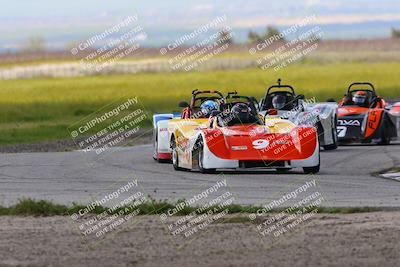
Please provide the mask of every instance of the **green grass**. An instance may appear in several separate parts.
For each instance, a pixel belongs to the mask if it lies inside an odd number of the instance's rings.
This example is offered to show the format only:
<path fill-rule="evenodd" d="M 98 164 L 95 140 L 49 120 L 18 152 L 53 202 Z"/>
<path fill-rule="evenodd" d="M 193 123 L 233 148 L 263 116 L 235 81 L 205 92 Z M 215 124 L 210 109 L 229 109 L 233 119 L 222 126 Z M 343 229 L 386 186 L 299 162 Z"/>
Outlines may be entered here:
<path fill-rule="evenodd" d="M 52 216 L 59 215 L 66 216 L 74 213 L 78 213 L 79 210 L 85 208 L 85 206 L 80 204 L 74 204 L 71 206 L 62 205 L 43 200 L 22 199 L 14 205 L 8 207 L 0 206 L 0 216 L 12 215 L 27 216 Z M 160 214 L 165 213 L 170 209 L 175 207 L 176 203 L 171 203 L 164 201 L 156 201 L 152 200 L 137 206 L 140 210 L 139 215 L 143 215 Z M 372 212 L 381 211 L 381 209 L 368 207 L 352 208 L 318 208 L 318 213 L 341 214 Z M 255 213 L 262 208 L 254 206 L 244 206 L 235 204 L 226 206 L 230 214 L 249 213 Z M 197 207 L 186 207 L 175 214 L 175 215 L 180 216 L 187 215 L 197 210 Z M 101 214 L 108 209 L 104 207 L 98 206 L 89 213 L 96 214 Z M 207 213 L 209 210 L 213 210 L 215 208 L 220 209 L 216 206 L 212 206 L 197 213 L 199 214 Z M 275 213 L 284 211 L 286 208 L 270 210 L 268 213 Z M 109 214 L 116 214 L 125 209 L 120 207 Z M 232 219 L 232 222 L 241 222 L 243 219 Z M 290 213 L 294 213 L 298 210 L 294 209 Z M 134 210 L 132 209 L 126 213 L 132 212 Z"/>
<path fill-rule="evenodd" d="M 146 73 L 130 75 L 100 76 L 76 78 L 39 79 L 0 81 L 0 145 L 37 142 L 43 140 L 66 139 L 70 137 L 66 127 L 75 123 L 96 110 L 117 100 L 128 96 L 132 97 L 137 96 L 149 112 L 163 112 L 180 111 L 176 104 L 181 100 L 189 100 L 191 91 L 196 88 L 203 89 L 217 89 L 225 92 L 236 89 L 240 94 L 253 95 L 259 99 L 265 92 L 266 87 L 276 83 L 277 78 L 282 78 L 284 83 L 292 84 L 298 93 L 305 94 L 306 98 L 316 97 L 320 102 L 332 97 L 337 100 L 341 98 L 351 82 L 356 81 L 369 81 L 374 83 L 380 95 L 387 98 L 394 98 L 400 95 L 400 80 L 395 78 L 400 76 L 400 63 L 336 63 L 319 65 L 313 64 L 297 64 L 280 71 L 252 69 L 204 72 L 178 73 Z"/>

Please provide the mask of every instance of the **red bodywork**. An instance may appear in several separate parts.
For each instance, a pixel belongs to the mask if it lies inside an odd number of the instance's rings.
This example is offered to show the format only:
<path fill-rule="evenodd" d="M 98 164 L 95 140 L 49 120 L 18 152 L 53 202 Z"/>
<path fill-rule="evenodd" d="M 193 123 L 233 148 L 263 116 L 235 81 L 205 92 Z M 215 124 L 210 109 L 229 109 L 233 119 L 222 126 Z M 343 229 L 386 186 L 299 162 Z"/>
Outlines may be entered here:
<path fill-rule="evenodd" d="M 298 127 L 293 129 L 290 133 L 284 134 L 258 133 L 260 125 L 243 125 L 241 126 L 232 126 L 225 130 L 215 129 L 203 130 L 205 135 L 207 144 L 211 152 L 218 157 L 222 159 L 241 160 L 282 160 L 286 161 L 304 159 L 309 158 L 315 151 L 317 144 L 317 133 L 315 127 Z"/>
<path fill-rule="evenodd" d="M 338 115 L 339 119 L 341 117 L 354 115 L 365 114 L 368 112 L 369 108 L 360 107 L 352 106 L 341 106 L 341 105 L 339 102 Z"/>

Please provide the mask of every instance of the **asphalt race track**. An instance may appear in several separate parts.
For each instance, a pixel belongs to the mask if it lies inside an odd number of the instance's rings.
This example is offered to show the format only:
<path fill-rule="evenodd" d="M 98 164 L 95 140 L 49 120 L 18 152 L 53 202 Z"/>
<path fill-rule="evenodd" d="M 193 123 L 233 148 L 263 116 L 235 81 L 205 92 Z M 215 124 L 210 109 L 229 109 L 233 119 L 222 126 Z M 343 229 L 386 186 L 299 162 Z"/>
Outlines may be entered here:
<path fill-rule="evenodd" d="M 400 143 L 387 146 L 343 146 L 334 151 L 321 151 L 321 172 L 312 176 L 303 174 L 301 169 L 292 171 L 286 174 L 279 174 L 274 171 L 206 174 L 196 172 L 174 171 L 171 164 L 159 164 L 152 159 L 152 145 L 142 145 L 133 147 L 115 148 L 99 157 L 93 152 L 86 153 L 81 151 L 50 153 L 30 153 L 0 154 L 0 205 L 9 205 L 22 198 L 30 198 L 51 200 L 57 203 L 69 204 L 73 202 L 88 203 L 96 196 L 114 191 L 129 180 L 135 177 L 146 193 L 156 200 L 185 198 L 214 184 L 217 180 L 226 179 L 228 190 L 234 194 L 236 203 L 259 205 L 278 198 L 284 194 L 294 190 L 308 181 L 315 179 L 317 183 L 317 189 L 325 200 L 321 206 L 338 207 L 348 206 L 393 207 L 400 208 L 400 182 L 379 177 L 375 173 L 395 166 L 400 166 Z"/>

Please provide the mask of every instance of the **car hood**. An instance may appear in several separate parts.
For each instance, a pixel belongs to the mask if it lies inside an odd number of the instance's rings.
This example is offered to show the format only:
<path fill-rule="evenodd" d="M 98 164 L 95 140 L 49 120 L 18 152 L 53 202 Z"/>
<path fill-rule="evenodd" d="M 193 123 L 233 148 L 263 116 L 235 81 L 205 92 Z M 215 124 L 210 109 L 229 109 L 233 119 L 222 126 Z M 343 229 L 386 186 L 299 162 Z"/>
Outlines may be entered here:
<path fill-rule="evenodd" d="M 293 123 L 287 120 L 283 120 L 279 119 L 275 120 L 267 119 L 264 125 L 254 125 L 256 124 L 248 125 L 241 125 L 226 127 L 221 128 L 222 133 L 226 136 L 252 136 L 268 134 L 278 134 L 287 133 L 291 131 L 295 126 Z"/>
<path fill-rule="evenodd" d="M 357 115 L 363 115 L 367 113 L 369 109 L 368 108 L 352 106 L 348 106 L 350 107 L 340 107 L 338 110 L 338 117 L 350 116 Z"/>

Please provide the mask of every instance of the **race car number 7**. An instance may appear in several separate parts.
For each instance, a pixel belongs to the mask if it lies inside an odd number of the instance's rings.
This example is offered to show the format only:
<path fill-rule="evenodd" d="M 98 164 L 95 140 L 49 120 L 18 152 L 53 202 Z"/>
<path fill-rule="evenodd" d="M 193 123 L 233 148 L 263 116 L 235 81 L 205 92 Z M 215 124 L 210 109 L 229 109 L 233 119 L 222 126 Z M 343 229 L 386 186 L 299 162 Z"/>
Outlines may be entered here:
<path fill-rule="evenodd" d="M 258 150 L 264 149 L 269 146 L 269 141 L 265 139 L 258 139 L 254 141 L 253 140 L 252 144 L 254 148 Z"/>
<path fill-rule="evenodd" d="M 347 127 L 343 126 L 337 126 L 337 133 L 338 137 L 345 137 L 347 131 Z"/>

